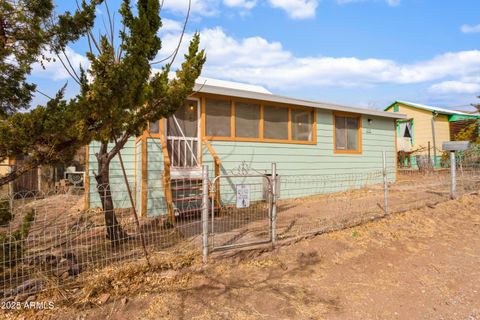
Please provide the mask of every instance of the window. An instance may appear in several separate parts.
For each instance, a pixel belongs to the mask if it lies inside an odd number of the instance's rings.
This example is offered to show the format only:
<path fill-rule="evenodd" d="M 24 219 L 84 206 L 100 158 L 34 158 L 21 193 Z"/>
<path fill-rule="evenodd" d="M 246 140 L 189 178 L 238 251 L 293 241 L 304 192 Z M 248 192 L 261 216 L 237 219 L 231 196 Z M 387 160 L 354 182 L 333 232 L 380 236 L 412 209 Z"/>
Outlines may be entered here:
<path fill-rule="evenodd" d="M 316 144 L 316 113 L 314 109 L 300 106 L 274 105 L 264 105 L 257 101 L 252 101 L 246 100 L 240 101 L 205 98 L 203 114 L 204 128 L 202 128 L 204 135 L 207 139 L 216 140 L 242 141 L 263 142 L 306 144 Z"/>
<path fill-rule="evenodd" d="M 264 138 L 271 139 L 288 140 L 288 108 L 265 106 L 264 109 Z"/>
<path fill-rule="evenodd" d="M 182 106 L 178 108 L 173 117 L 168 118 L 167 129 L 167 135 L 175 137 L 197 137 L 198 127 L 198 116 L 197 101 L 193 100 L 187 100 Z"/>
<path fill-rule="evenodd" d="M 235 137 L 246 138 L 259 138 L 260 111 L 260 105 L 252 103 L 237 102 L 235 105 Z"/>
<path fill-rule="evenodd" d="M 335 151 L 342 153 L 361 153 L 361 116 L 351 116 L 335 115 Z"/>
<path fill-rule="evenodd" d="M 222 100 L 206 99 L 206 136 L 231 137 L 231 102 L 227 100 Z"/>
<path fill-rule="evenodd" d="M 156 122 L 151 122 L 149 125 L 149 133 L 159 133 L 159 121 L 154 121 Z"/>
<path fill-rule="evenodd" d="M 292 139 L 300 141 L 312 141 L 313 127 L 313 112 L 307 110 L 291 109 L 292 127 Z"/>

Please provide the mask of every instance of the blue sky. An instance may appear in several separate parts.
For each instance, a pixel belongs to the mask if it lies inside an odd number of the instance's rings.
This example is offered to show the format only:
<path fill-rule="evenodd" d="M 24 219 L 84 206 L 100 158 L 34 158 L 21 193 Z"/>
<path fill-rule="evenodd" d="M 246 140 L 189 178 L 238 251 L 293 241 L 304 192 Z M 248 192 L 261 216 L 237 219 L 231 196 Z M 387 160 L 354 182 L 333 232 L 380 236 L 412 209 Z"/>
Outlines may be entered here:
<path fill-rule="evenodd" d="M 469 104 L 477 101 L 476 96 L 480 94 L 480 1 L 476 0 L 226 0 L 192 0 L 192 11 L 182 49 L 186 48 L 193 31 L 200 31 L 202 44 L 208 53 L 203 76 L 262 85 L 274 93 L 301 98 L 381 109 L 395 100 L 404 100 L 456 109 L 468 109 Z M 158 57 L 168 56 L 177 43 L 189 0 L 166 0 L 161 15 L 165 25 L 160 33 L 164 46 Z M 37 66 L 31 76 L 42 91 L 52 94 L 68 80 L 67 95 L 72 96 L 78 89 L 58 61 L 47 64 L 46 71 Z M 68 47 L 68 53 L 75 65 L 89 66 L 85 57 L 86 45 L 85 40 Z M 98 9 L 98 25 L 101 32 L 106 11 L 104 7 Z M 59 11 L 69 9 L 69 3 L 59 2 Z M 116 11 L 116 1 L 109 0 L 111 11 Z M 42 103 L 45 98 L 38 96 L 34 103 Z"/>

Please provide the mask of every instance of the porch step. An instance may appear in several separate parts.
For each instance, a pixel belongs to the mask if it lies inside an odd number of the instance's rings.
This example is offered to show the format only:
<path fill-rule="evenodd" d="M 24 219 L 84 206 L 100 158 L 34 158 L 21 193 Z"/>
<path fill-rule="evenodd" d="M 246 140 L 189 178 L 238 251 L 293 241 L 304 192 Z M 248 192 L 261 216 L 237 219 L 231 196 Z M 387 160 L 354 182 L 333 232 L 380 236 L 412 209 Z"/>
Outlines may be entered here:
<path fill-rule="evenodd" d="M 191 168 L 172 168 L 171 171 L 171 179 L 180 179 L 184 180 L 188 179 L 197 180 L 201 180 L 202 178 L 202 168 L 198 167 L 195 167 Z"/>
<path fill-rule="evenodd" d="M 190 209 L 178 210 L 177 209 L 178 215 L 176 216 L 181 218 L 183 217 L 192 216 L 197 214 L 201 214 L 202 208 L 188 208 Z M 217 206 L 215 206 L 214 210 L 216 214 L 217 213 L 221 210 L 221 207 Z M 210 215 L 210 211 L 209 210 L 209 215 Z M 210 210 L 212 209 L 208 209 Z"/>
<path fill-rule="evenodd" d="M 202 190 L 202 185 L 199 185 L 195 186 L 179 187 L 173 187 L 171 188 L 172 192 L 179 191 L 183 191 L 198 190 Z"/>
<path fill-rule="evenodd" d="M 176 202 L 185 202 L 197 200 L 202 200 L 202 196 L 201 195 L 199 196 L 183 197 L 178 198 L 174 198 L 173 201 Z"/>

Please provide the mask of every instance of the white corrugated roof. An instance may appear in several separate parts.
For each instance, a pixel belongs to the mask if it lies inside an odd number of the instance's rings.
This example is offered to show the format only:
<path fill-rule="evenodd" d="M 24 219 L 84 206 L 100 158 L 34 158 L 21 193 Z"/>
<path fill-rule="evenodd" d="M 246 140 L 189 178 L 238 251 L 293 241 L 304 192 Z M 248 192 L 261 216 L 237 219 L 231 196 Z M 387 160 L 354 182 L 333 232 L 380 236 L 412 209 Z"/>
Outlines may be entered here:
<path fill-rule="evenodd" d="M 437 107 L 431 106 L 415 103 L 404 101 L 397 100 L 398 103 L 400 103 L 413 106 L 413 107 L 417 107 L 421 109 L 427 109 L 425 110 L 435 111 L 442 114 L 446 114 L 451 115 L 455 114 L 460 115 L 471 115 L 471 114 L 459 111 L 451 110 Z"/>
<path fill-rule="evenodd" d="M 271 94 L 271 92 L 265 88 L 261 86 L 243 83 L 216 79 L 204 77 L 199 77 L 196 81 L 197 84 L 202 85 L 206 85 L 226 88 L 240 90 L 249 91 L 267 94 Z"/>
<path fill-rule="evenodd" d="M 213 85 L 215 81 L 207 82 L 201 82 L 201 80 L 196 82 L 194 89 L 194 92 L 213 94 L 218 95 L 264 101 L 266 102 L 286 104 L 330 110 L 376 116 L 399 119 L 405 119 L 406 115 L 398 113 L 387 112 L 370 109 L 355 107 L 345 106 L 334 104 L 307 100 L 292 98 L 273 94 L 268 91 L 263 93 L 263 90 L 248 90 L 250 85 L 243 86 L 243 84 L 223 86 L 223 81 L 215 82 L 220 85 Z M 260 88 L 262 87 L 252 86 L 255 87 Z"/>

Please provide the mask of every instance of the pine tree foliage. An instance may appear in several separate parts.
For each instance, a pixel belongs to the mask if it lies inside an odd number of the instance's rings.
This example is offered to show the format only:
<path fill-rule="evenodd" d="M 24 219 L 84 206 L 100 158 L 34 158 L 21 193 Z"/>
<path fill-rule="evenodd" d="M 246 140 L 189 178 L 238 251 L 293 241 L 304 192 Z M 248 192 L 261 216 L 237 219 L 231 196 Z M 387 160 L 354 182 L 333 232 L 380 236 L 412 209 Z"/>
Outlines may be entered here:
<path fill-rule="evenodd" d="M 161 48 L 161 41 L 158 34 L 161 25 L 159 0 L 137 0 L 135 14 L 130 0 L 123 0 L 120 12 L 124 29 L 120 32 L 121 43 L 119 49 L 115 50 L 111 34 L 106 33 L 98 39 L 91 39 L 94 48 L 86 55 L 91 63 L 88 77 L 82 71 L 81 82 L 81 93 L 78 101 L 84 120 L 83 125 L 90 134 L 90 139 L 100 142 L 100 150 L 97 154 L 98 170 L 95 175 L 99 195 L 103 206 L 109 239 L 115 243 L 126 237 L 115 216 L 110 186 L 110 163 L 130 138 L 141 134 L 147 127 L 148 123 L 172 115 L 184 101 L 192 91 L 196 80 L 200 74 L 206 58 L 203 50 L 199 50 L 199 34 L 194 36 L 183 62 L 177 71 L 175 79 L 169 80 L 168 75 L 171 69 L 171 64 L 166 64 L 159 73 L 152 73 L 152 63 Z M 97 130 L 89 130 L 93 125 Z"/>
<path fill-rule="evenodd" d="M 88 4 L 84 1 L 81 7 L 73 13 L 67 12 L 57 16 L 55 13 L 53 0 L 0 0 L 0 119 L 20 110 L 29 108 L 36 87 L 34 83 L 27 81 L 27 77 L 31 73 L 33 63 L 42 62 L 45 58 L 44 53 L 51 51 L 55 53 L 62 52 L 68 43 L 76 40 L 87 32 L 93 26 L 96 6 L 102 1 L 93 1 Z"/>

